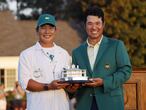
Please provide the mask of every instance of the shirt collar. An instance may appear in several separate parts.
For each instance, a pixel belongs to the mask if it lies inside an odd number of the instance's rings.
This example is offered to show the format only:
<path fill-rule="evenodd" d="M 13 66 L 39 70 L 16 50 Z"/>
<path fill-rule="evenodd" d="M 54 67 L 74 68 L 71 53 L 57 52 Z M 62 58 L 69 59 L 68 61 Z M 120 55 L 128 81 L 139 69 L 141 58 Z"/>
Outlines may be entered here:
<path fill-rule="evenodd" d="M 95 48 L 100 45 L 103 38 L 103 34 L 102 36 L 99 42 L 98 42 L 94 45 L 93 45 L 89 43 L 88 39 L 87 38 L 87 43 L 88 47 L 94 48 L 95 46 Z"/>
<path fill-rule="evenodd" d="M 35 45 L 36 50 L 42 50 L 43 48 L 38 41 Z M 53 42 L 54 46 L 50 48 L 55 48 L 56 46 L 55 42 L 54 44 Z"/>

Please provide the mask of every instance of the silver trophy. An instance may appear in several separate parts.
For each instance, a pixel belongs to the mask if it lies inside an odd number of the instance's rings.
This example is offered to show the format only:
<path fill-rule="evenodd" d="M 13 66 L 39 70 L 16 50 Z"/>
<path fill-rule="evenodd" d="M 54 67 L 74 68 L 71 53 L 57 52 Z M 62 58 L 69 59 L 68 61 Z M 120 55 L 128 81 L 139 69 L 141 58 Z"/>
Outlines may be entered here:
<path fill-rule="evenodd" d="M 65 82 L 74 83 L 82 83 L 90 81 L 87 79 L 89 79 L 86 74 L 86 69 L 80 69 L 78 65 L 77 66 L 73 65 L 71 67 L 63 70 L 62 73 L 61 77 L 61 81 Z"/>

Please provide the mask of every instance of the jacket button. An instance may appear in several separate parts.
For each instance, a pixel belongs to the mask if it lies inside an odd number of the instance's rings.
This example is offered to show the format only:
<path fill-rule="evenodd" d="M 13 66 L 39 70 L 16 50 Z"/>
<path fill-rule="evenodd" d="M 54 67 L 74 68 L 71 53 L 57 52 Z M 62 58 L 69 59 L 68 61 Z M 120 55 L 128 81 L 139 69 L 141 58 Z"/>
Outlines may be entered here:
<path fill-rule="evenodd" d="M 90 96 L 93 96 L 91 93 Z"/>

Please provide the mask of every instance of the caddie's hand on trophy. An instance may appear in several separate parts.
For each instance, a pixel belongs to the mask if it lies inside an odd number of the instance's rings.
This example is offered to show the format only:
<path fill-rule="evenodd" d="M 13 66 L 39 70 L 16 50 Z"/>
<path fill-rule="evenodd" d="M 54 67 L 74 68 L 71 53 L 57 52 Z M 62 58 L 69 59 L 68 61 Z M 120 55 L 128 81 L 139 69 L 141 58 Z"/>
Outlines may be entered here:
<path fill-rule="evenodd" d="M 52 89 L 62 89 L 66 88 L 66 86 L 70 85 L 67 83 L 60 83 L 60 80 L 55 80 L 50 83 Z"/>
<path fill-rule="evenodd" d="M 73 93 L 79 88 L 82 86 L 79 84 L 71 84 L 67 86 L 66 89 L 68 92 Z"/>

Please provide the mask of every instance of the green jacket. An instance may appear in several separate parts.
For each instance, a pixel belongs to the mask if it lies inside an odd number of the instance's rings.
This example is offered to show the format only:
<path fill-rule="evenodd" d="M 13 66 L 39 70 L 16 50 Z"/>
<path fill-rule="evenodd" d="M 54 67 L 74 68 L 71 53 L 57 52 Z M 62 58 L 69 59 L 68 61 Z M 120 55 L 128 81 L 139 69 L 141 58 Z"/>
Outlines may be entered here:
<path fill-rule="evenodd" d="M 73 50 L 72 55 L 72 63 L 76 65 L 79 65 L 79 68 L 88 70 L 87 71 L 87 75 L 89 78 L 98 77 L 103 78 L 105 84 L 101 87 L 94 87 L 96 88 L 88 87 L 82 87 L 78 89 L 75 96 L 76 96 L 77 102 L 77 110 L 90 110 L 93 95 L 95 95 L 99 110 L 124 110 L 124 104 L 123 89 L 122 85 L 130 78 L 132 69 L 131 68 L 131 64 L 125 47 L 122 41 L 109 38 L 108 38 L 104 36 L 101 42 L 99 49 L 94 66 L 93 72 L 91 69 L 87 53 L 87 44 L 86 42 L 77 48 Z"/>

